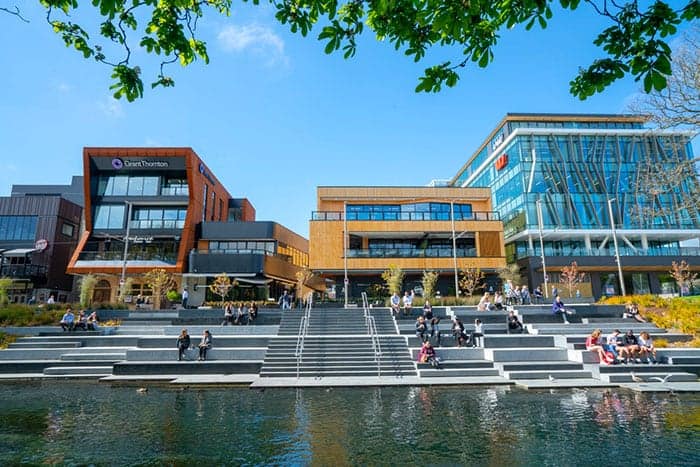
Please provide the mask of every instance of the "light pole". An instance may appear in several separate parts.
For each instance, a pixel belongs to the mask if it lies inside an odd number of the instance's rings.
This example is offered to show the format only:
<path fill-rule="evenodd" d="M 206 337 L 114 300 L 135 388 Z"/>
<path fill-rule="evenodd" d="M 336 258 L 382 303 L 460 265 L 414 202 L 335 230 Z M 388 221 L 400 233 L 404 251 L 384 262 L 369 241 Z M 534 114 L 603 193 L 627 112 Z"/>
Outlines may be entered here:
<path fill-rule="evenodd" d="M 620 260 L 615 224 L 613 215 L 612 202 L 616 200 L 616 198 L 611 198 L 607 201 L 613 240 L 614 247 L 615 253 L 615 258 L 617 265 L 619 277 L 620 285 L 620 290 L 623 297 L 626 293 L 623 274 Z"/>
<path fill-rule="evenodd" d="M 538 220 L 539 237 L 541 253 L 541 257 L 543 273 L 544 283 L 544 292 L 545 298 L 548 298 L 548 278 L 546 270 L 545 252 L 544 248 L 543 239 L 543 220 L 542 213 L 541 200 L 539 197 L 536 201 L 537 216 Z"/>
<path fill-rule="evenodd" d="M 129 237 L 130 233 L 130 225 L 132 210 L 132 203 L 128 201 L 125 201 L 127 207 L 126 230 L 124 241 L 124 246 L 122 267 L 120 281 L 119 280 L 120 290 L 120 294 L 124 294 L 125 291 L 123 289 L 125 283 L 126 275 L 127 264 L 128 250 Z"/>
<path fill-rule="evenodd" d="M 455 292 L 455 296 L 457 299 L 459 295 L 458 276 L 457 256 L 456 247 L 456 233 L 455 228 L 454 205 L 454 200 L 450 200 L 451 216 L 452 241 L 453 251 L 453 258 L 454 274 Z"/>
<path fill-rule="evenodd" d="M 349 285 L 348 270 L 348 262 L 347 255 L 348 243 L 347 220 L 347 202 L 344 202 L 343 207 L 343 220 L 344 224 L 343 231 L 343 245 L 344 267 L 344 307 L 348 309 L 348 297 L 349 293 L 348 289 Z"/>

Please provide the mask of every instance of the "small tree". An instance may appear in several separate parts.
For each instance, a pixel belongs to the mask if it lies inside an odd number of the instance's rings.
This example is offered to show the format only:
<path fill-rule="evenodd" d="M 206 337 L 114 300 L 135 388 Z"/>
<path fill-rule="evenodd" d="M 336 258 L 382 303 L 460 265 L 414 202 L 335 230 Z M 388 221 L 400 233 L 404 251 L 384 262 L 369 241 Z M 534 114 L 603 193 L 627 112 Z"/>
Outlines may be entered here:
<path fill-rule="evenodd" d="M 97 277 L 91 273 L 86 275 L 82 276 L 80 283 L 80 303 L 81 307 L 86 308 L 90 306 L 92 302 L 94 292 L 97 282 Z"/>
<path fill-rule="evenodd" d="M 436 271 L 423 271 L 422 283 L 424 299 L 433 299 L 439 275 Z"/>
<path fill-rule="evenodd" d="M 459 282 L 460 289 L 465 291 L 468 296 L 472 296 L 475 291 L 483 288 L 484 284 L 485 274 L 478 268 L 466 268 L 461 271 Z"/>
<path fill-rule="evenodd" d="M 168 273 L 165 269 L 160 268 L 158 269 L 154 269 L 144 274 L 144 282 L 152 289 L 154 304 L 154 309 L 160 309 L 161 300 L 169 290 L 173 288 L 175 284 L 172 274 Z"/>
<path fill-rule="evenodd" d="M 398 265 L 390 264 L 387 270 L 382 273 L 382 278 L 385 282 L 389 292 L 389 294 L 400 293 L 405 275 L 401 268 Z"/>
<path fill-rule="evenodd" d="M 223 272 L 216 276 L 213 283 L 209 285 L 209 289 L 212 293 L 221 297 L 221 302 L 222 308 L 224 304 L 225 298 L 228 294 L 230 290 L 234 285 L 226 274 Z"/>
<path fill-rule="evenodd" d="M 313 289 L 307 285 L 311 279 L 315 277 L 315 273 L 313 273 L 309 268 L 305 267 L 300 270 L 296 272 L 295 276 L 297 280 L 296 287 L 296 298 L 303 299 L 308 293 L 313 291 Z"/>
<path fill-rule="evenodd" d="M 520 279 L 520 267 L 516 263 L 512 263 L 503 268 L 498 269 L 497 273 L 499 277 L 503 283 L 510 281 L 515 285 L 519 285 Z"/>
<path fill-rule="evenodd" d="M 4 306 L 9 303 L 8 290 L 13 282 L 11 278 L 6 277 L 2 277 L 0 280 L 0 306 Z"/>
<path fill-rule="evenodd" d="M 698 277 L 698 273 L 691 273 L 690 269 L 690 265 L 684 260 L 679 263 L 675 262 L 677 261 L 672 261 L 672 268 L 669 272 L 676 282 L 679 288 L 679 293 L 682 297 L 684 287 L 690 287 L 691 283 Z"/>
<path fill-rule="evenodd" d="M 573 291 L 577 289 L 577 285 L 585 280 L 585 272 L 580 272 L 576 261 L 573 261 L 570 265 L 562 268 L 561 275 L 560 274 L 562 283 L 566 286 L 569 291 L 569 297 L 573 297 Z"/>
<path fill-rule="evenodd" d="M 119 299 L 118 297 L 119 302 L 124 303 L 125 299 L 132 287 L 134 280 L 132 277 L 127 277 L 124 281 L 120 286 L 119 291 Z"/>

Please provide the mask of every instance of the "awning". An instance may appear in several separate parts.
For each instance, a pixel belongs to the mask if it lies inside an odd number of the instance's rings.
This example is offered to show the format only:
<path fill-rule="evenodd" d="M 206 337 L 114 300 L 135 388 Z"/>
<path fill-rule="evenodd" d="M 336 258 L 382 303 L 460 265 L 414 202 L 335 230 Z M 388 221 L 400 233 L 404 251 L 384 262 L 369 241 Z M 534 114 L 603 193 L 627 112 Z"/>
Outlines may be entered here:
<path fill-rule="evenodd" d="M 7 257 L 21 257 L 34 252 L 39 251 L 39 250 L 32 248 L 23 248 L 21 249 L 13 249 L 4 251 L 0 253 L 0 255 Z"/>

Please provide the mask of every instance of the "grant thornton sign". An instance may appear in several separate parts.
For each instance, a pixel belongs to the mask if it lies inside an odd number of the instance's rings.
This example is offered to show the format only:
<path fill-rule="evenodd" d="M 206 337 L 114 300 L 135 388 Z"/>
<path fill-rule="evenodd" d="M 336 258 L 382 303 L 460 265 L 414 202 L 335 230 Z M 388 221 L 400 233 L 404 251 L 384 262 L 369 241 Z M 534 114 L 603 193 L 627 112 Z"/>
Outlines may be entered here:
<path fill-rule="evenodd" d="M 119 158 L 112 158 L 112 167 L 117 170 L 123 169 L 138 168 L 158 169 L 163 168 L 168 168 L 170 164 L 168 161 L 161 160 L 145 159 Z"/>

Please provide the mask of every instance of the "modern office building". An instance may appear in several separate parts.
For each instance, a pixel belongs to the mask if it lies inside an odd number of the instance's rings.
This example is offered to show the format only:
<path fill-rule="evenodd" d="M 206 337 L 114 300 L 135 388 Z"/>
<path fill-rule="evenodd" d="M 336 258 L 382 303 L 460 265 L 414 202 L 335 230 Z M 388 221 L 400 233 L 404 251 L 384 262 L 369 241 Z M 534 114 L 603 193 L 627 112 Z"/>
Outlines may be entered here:
<path fill-rule="evenodd" d="M 14 303 L 25 303 L 33 298 L 38 302 L 46 302 L 51 295 L 58 302 L 72 301 L 73 277 L 66 273 L 66 267 L 78 242 L 82 211 L 82 207 L 57 195 L 20 195 L 0 198 L 0 277 L 12 278 L 12 283 L 8 291 L 9 300 Z"/>
<path fill-rule="evenodd" d="M 61 197 L 79 206 L 84 207 L 84 182 L 82 176 L 73 176 L 69 185 L 32 185 L 16 184 L 12 185 L 11 192 L 11 197 L 32 196 L 46 196 Z"/>
<path fill-rule="evenodd" d="M 533 287 L 544 283 L 544 268 L 550 285 L 561 283 L 561 269 L 576 260 L 580 270 L 587 272 L 581 292 L 585 295 L 619 294 L 621 289 L 617 256 L 626 293 L 656 293 L 673 292 L 675 284 L 668 274 L 672 261 L 686 260 L 697 270 L 700 266 L 700 248 L 689 246 L 700 237 L 700 181 L 692 162 L 691 133 L 645 129 L 645 117 L 630 115 L 585 115 L 507 114 L 450 182 L 453 187 L 489 188 L 493 199 L 493 209 L 499 212 L 504 224 L 507 261 L 520 264 L 524 282 Z"/>
<path fill-rule="evenodd" d="M 297 281 L 297 273 L 309 266 L 309 241 L 278 223 L 268 221 L 246 222 L 232 221 L 234 222 L 205 222 L 201 224 L 201 237 L 198 241 L 196 250 L 191 251 L 189 261 L 189 271 L 182 275 L 190 293 L 189 303 L 194 306 L 209 302 L 219 302 L 221 298 L 212 294 L 208 286 L 215 280 L 215 276 L 223 272 L 236 284 L 229 293 L 228 298 L 232 300 L 266 300 L 270 298 L 277 299 L 285 290 L 294 291 Z M 305 284 L 317 287 L 322 284 Z"/>
<path fill-rule="evenodd" d="M 407 289 L 419 285 L 423 271 L 433 270 L 440 274 L 438 288 L 442 295 L 455 295 L 455 269 L 479 268 L 487 274 L 487 281 L 495 282 L 494 271 L 505 266 L 502 224 L 492 207 L 490 190 L 485 188 L 418 187 L 318 187 L 317 192 L 317 210 L 311 213 L 309 267 L 328 281 L 330 292 L 334 290 L 337 298 L 343 293 L 343 286 L 346 276 L 349 282 L 348 295 L 356 298 L 372 284 L 382 283 L 381 274 L 392 264 L 401 267 L 406 275 L 404 284 Z"/>
<path fill-rule="evenodd" d="M 95 301 L 116 302 L 120 279 L 130 277 L 134 280 L 129 295 L 149 295 L 148 285 L 142 282 L 142 274 L 156 268 L 161 268 L 174 274 L 180 288 L 182 274 L 188 271 L 189 253 L 197 247 L 198 227 L 202 222 L 227 221 L 231 211 L 246 221 L 254 220 L 255 211 L 247 201 L 232 201 L 230 194 L 206 165 L 191 148 L 85 148 L 83 152 L 85 208 L 85 229 L 77 249 L 70 262 L 68 272 L 74 274 L 99 274 L 99 280 L 95 293 Z"/>

